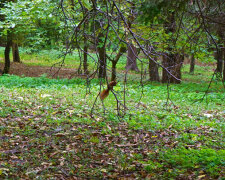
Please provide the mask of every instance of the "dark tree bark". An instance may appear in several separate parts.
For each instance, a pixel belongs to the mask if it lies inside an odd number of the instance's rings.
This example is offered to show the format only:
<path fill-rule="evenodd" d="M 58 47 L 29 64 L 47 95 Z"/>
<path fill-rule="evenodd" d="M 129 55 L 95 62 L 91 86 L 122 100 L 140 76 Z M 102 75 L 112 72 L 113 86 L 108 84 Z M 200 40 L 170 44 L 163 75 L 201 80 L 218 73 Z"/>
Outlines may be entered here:
<path fill-rule="evenodd" d="M 178 80 L 181 79 L 181 68 L 183 63 L 184 57 L 183 55 L 180 55 L 174 52 L 175 50 L 175 49 L 174 45 L 176 44 L 175 40 L 176 40 L 174 36 L 172 36 L 167 42 L 169 46 L 167 50 L 169 53 L 165 54 L 163 58 L 163 66 L 168 70 L 163 69 L 162 80 L 163 83 L 167 83 L 168 82 L 178 84 L 182 81 Z M 167 34 L 174 34 L 176 31 L 176 25 L 175 16 L 175 12 L 173 12 L 169 15 L 168 16 L 167 21 L 164 25 L 165 30 Z M 166 71 L 169 71 L 171 74 L 170 74 Z M 171 76 L 172 73 L 173 76 Z M 176 77 L 173 77 L 174 76 Z"/>
<path fill-rule="evenodd" d="M 195 62 L 194 54 L 192 54 L 190 64 L 190 69 L 189 73 L 192 74 L 194 74 Z"/>
<path fill-rule="evenodd" d="M 163 66 L 174 76 L 171 76 L 164 68 L 163 71 L 162 82 L 165 83 L 169 82 L 170 83 L 178 84 L 182 81 L 178 80 L 181 79 L 181 68 L 183 64 L 184 59 L 184 55 L 174 54 L 170 54 L 170 56 L 165 57 L 164 55 L 163 60 Z M 175 76 L 176 78 L 172 77 Z"/>
<path fill-rule="evenodd" d="M 6 45 L 4 41 L 3 41 L 1 37 L 0 38 L 0 46 L 5 47 Z M 4 21 L 4 19 L 5 19 L 3 14 L 0 14 L 0 21 Z M 4 7 L 4 2 L 0 1 L 0 9 Z M 0 74 L 3 74 L 3 72 L 0 68 Z"/>
<path fill-rule="evenodd" d="M 225 82 L 225 61 L 224 59 L 224 63 L 223 76 L 223 82 Z"/>
<path fill-rule="evenodd" d="M 88 59 L 88 55 L 87 57 L 88 50 L 88 47 L 86 43 L 86 40 L 84 40 L 85 46 L 84 47 L 84 51 L 83 58 L 84 56 L 83 63 L 84 74 L 87 75 L 89 74 L 88 67 L 88 61 L 87 63 Z"/>
<path fill-rule="evenodd" d="M 85 32 L 87 28 L 88 30 L 88 26 L 89 22 L 88 18 L 87 18 L 84 23 L 83 31 L 84 45 L 83 60 L 83 66 L 84 74 L 87 75 L 89 74 L 88 67 L 88 48 L 89 48 L 87 40 L 88 40 L 87 37 L 87 36 Z M 80 0 L 79 2 L 82 8 L 83 14 L 84 17 L 88 11 L 88 9 L 84 7 L 82 3 L 81 2 Z M 71 0 L 71 4 L 73 8 L 74 11 L 74 9 L 75 4 L 74 0 Z"/>
<path fill-rule="evenodd" d="M 100 33 L 98 37 L 98 48 L 97 48 L 99 56 L 99 61 L 98 74 L 98 78 L 106 78 L 106 53 L 105 45 L 103 41 L 104 37 L 104 34 L 102 33 Z"/>
<path fill-rule="evenodd" d="M 14 42 L 13 41 L 12 46 L 13 60 L 13 62 L 16 62 L 20 63 L 21 62 L 20 59 L 19 51 L 18 44 Z"/>
<path fill-rule="evenodd" d="M 218 76 L 219 75 L 221 77 L 222 77 L 223 67 L 223 52 L 222 47 L 223 49 L 222 45 L 223 46 L 222 44 L 223 40 L 223 33 L 221 29 L 219 28 L 217 32 L 218 38 L 219 38 L 218 42 L 218 46 L 217 51 L 215 55 L 215 59 L 217 60 L 217 66 L 216 71 Z"/>
<path fill-rule="evenodd" d="M 87 75 L 89 74 L 88 67 L 88 55 L 87 57 L 88 53 L 88 47 L 87 38 L 85 32 L 84 33 L 84 49 L 83 60 L 83 64 L 84 74 Z M 84 31 L 88 26 L 88 22 L 85 22 L 84 25 Z"/>
<path fill-rule="evenodd" d="M 111 81 L 115 81 L 116 79 L 116 66 L 120 58 L 123 54 L 124 53 L 126 52 L 126 48 L 124 47 L 120 47 L 119 51 L 115 58 L 116 59 L 111 60 L 112 62 L 112 68 Z"/>
<path fill-rule="evenodd" d="M 11 34 L 8 30 L 7 35 L 7 41 L 4 54 L 5 58 L 5 63 L 3 71 L 2 75 L 3 74 L 8 74 L 10 69 L 10 48 L 12 43 L 12 39 Z"/>
<path fill-rule="evenodd" d="M 137 55 L 138 55 L 136 47 L 132 44 L 132 42 L 127 45 L 127 47 L 128 51 L 126 67 L 125 66 L 127 73 L 130 70 L 135 70 L 133 71 L 139 72 L 139 70 L 137 66 Z M 131 7 L 131 11 L 129 15 L 127 25 L 128 23 L 128 28 L 131 28 L 133 21 L 134 23 L 135 17 L 135 16 L 133 12 L 135 11 L 135 7 L 136 8 L 134 3 L 130 1 L 129 4 L 130 2 Z"/>
<path fill-rule="evenodd" d="M 118 64 L 114 61 L 112 61 L 112 68 L 111 81 L 115 81 L 116 79 L 116 64 Z"/>
<path fill-rule="evenodd" d="M 158 65 L 156 63 L 149 59 L 149 71 L 150 81 L 154 81 L 159 82 L 160 81 L 158 69 Z M 157 60 L 157 58 L 153 58 L 155 59 L 156 62 Z"/>
<path fill-rule="evenodd" d="M 223 55 L 224 67 L 223 70 L 223 82 L 225 82 L 225 42 L 224 40 L 224 44 Z"/>
<path fill-rule="evenodd" d="M 217 65 L 216 70 L 217 74 L 221 76 L 222 75 L 223 67 L 223 54 L 222 49 L 218 46 L 219 47 L 218 50 L 215 55 L 215 59 L 217 60 Z"/>
<path fill-rule="evenodd" d="M 173 81 L 171 82 L 174 83 L 178 84 L 182 82 L 179 80 L 177 80 L 182 78 L 182 75 L 181 70 L 184 60 L 184 54 L 178 54 L 176 57 L 176 64 L 174 68 L 174 73 L 173 75 L 178 78 L 178 79 L 172 78 Z"/>
<path fill-rule="evenodd" d="M 128 53 L 127 58 L 126 71 L 133 70 L 139 72 L 139 68 L 138 70 L 136 59 L 137 59 L 137 51 L 136 47 L 132 44 L 129 44 L 128 47 Z"/>

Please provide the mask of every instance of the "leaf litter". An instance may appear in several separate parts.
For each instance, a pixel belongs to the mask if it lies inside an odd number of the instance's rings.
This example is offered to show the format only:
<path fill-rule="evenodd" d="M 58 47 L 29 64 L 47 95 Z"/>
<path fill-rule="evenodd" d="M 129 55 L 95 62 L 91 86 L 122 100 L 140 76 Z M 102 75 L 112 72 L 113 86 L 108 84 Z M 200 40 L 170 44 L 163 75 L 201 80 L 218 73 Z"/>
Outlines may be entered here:
<path fill-rule="evenodd" d="M 58 96 L 52 95 L 55 93 L 38 91 L 33 94 L 22 95 L 15 91 L 9 97 L 5 97 L 1 104 L 2 115 L 0 119 L 1 134 L 0 135 L 0 177 L 7 179 L 29 179 L 40 178 L 49 179 L 53 178 L 60 179 L 132 179 L 161 179 L 168 177 L 179 179 L 183 179 L 187 177 L 190 179 L 206 178 L 219 178 L 223 176 L 224 170 L 224 153 L 222 152 L 224 135 L 219 133 L 219 129 L 215 128 L 210 123 L 196 126 L 189 126 L 180 128 L 175 122 L 161 128 L 137 128 L 132 126 L 133 118 L 138 117 L 134 115 L 129 115 L 130 121 L 122 120 L 118 122 L 107 120 L 108 117 L 101 116 L 99 113 L 94 114 L 95 119 L 91 119 L 88 113 L 88 105 L 83 102 L 76 104 L 70 104 L 69 100 L 63 97 L 63 93 Z M 180 115 L 189 120 L 204 118 L 211 121 L 213 117 L 218 117 L 218 123 L 223 122 L 217 112 L 208 111 L 197 117 L 195 114 L 188 113 Z M 163 113 L 156 116 L 156 120 L 162 124 L 170 120 L 174 120 L 172 116 Z M 217 162 L 218 157 L 211 152 L 201 151 L 208 147 L 218 150 L 220 158 Z M 185 160 L 182 155 L 186 157 L 203 157 L 202 161 L 195 159 L 189 159 Z M 211 172 L 215 166 L 219 170 L 215 174 Z M 214 159 L 204 162 L 208 156 Z M 192 162 L 196 162 L 189 166 L 187 164 Z M 207 167 L 210 163 L 215 165 Z M 150 108 L 148 113 L 152 114 Z M 140 106 L 146 109 L 147 106 Z M 200 152 L 206 153 L 203 156 Z M 41 98 L 36 101 L 36 97 Z M 178 113 L 175 117 L 179 117 Z M 137 122 L 141 119 L 136 119 Z"/>

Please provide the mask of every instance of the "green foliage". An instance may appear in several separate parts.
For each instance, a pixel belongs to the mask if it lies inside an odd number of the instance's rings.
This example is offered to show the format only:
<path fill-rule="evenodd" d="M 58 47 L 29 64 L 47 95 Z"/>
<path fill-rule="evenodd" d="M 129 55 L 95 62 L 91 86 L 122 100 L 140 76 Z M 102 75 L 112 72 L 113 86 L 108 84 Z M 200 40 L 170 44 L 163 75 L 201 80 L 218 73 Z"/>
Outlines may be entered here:
<path fill-rule="evenodd" d="M 6 3 L 4 8 L 1 9 L 1 14 L 5 16 L 5 20 L 0 22 L 0 26 L 3 30 L 0 35 L 4 36 L 8 30 L 12 30 L 14 38 L 13 40 L 24 46 L 28 46 L 34 49 L 46 48 L 51 47 L 58 46 L 58 37 L 63 35 L 63 23 L 59 21 L 59 18 L 53 15 L 54 11 L 57 7 L 57 3 L 51 0 L 46 1 L 40 0 L 42 1 L 29 1 L 19 0 L 16 2 L 11 2 Z"/>
<path fill-rule="evenodd" d="M 141 11 L 141 15 L 139 20 L 146 23 L 154 22 L 154 21 L 157 17 L 158 19 L 161 23 L 167 21 L 167 14 L 172 13 L 170 12 L 176 11 L 177 13 L 185 9 L 187 4 L 187 1 L 185 0 L 172 1 L 162 0 L 146 0 L 140 5 L 139 10 Z"/>

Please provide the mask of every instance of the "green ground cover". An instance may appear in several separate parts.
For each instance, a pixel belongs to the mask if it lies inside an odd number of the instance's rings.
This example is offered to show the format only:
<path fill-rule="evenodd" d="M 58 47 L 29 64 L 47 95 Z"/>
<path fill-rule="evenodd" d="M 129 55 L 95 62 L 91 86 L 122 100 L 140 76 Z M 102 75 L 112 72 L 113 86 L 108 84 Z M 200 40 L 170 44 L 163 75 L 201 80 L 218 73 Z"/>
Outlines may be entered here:
<path fill-rule="evenodd" d="M 167 101 L 167 85 L 145 82 L 142 88 L 136 78 L 139 74 L 129 75 L 126 93 L 126 115 L 121 105 L 122 118 L 117 117 L 117 103 L 112 92 L 104 102 L 105 112 L 101 101 L 98 99 L 94 108 L 92 118 L 90 115 L 91 109 L 100 89 L 98 80 L 93 80 L 89 86 L 90 94 L 85 79 L 49 79 L 44 76 L 38 78 L 24 77 L 9 75 L 0 76 L 0 177 L 4 179 L 19 179 L 34 178 L 39 179 L 70 178 L 74 177 L 96 179 L 117 179 L 121 178 L 154 179 L 184 179 L 188 177 L 192 179 L 224 179 L 225 175 L 225 120 L 225 100 L 225 91 L 221 82 L 214 80 L 205 99 L 201 101 L 208 86 L 208 82 L 213 72 L 211 67 L 197 67 L 196 75 L 188 75 L 188 66 L 184 66 L 183 71 L 185 80 L 179 85 L 169 85 L 169 92 L 171 101 Z M 123 89 L 124 85 L 121 78 L 115 90 L 118 99 L 122 101 L 124 93 Z"/>

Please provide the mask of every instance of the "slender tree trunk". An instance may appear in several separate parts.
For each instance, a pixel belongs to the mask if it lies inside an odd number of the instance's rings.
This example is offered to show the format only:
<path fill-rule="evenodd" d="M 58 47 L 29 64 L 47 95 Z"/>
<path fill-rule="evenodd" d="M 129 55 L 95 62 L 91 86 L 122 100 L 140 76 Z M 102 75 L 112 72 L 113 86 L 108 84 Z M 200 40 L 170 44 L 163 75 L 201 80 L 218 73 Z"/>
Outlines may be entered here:
<path fill-rule="evenodd" d="M 104 34 L 102 33 L 100 33 L 98 39 L 98 46 L 97 50 L 98 48 L 99 60 L 99 65 L 98 78 L 106 78 L 106 53 L 105 45 L 103 45 Z"/>
<path fill-rule="evenodd" d="M 168 47 L 167 51 L 170 52 L 163 56 L 163 63 L 162 61 L 163 67 L 166 69 L 163 69 L 162 78 L 162 82 L 164 83 L 171 82 L 172 84 L 174 76 L 173 78 L 167 71 L 169 71 L 172 75 L 173 73 L 173 69 L 176 64 L 176 56 L 173 51 L 174 47 L 173 47 L 175 42 L 174 41 L 174 37 L 171 37 L 168 41 Z M 164 25 L 165 30 L 167 34 L 172 34 L 176 32 L 176 25 L 175 16 L 175 12 L 173 12 L 169 15 L 168 16 L 167 21 Z"/>
<path fill-rule="evenodd" d="M 117 76 L 116 75 L 116 66 L 117 62 L 116 61 L 112 61 L 112 68 L 111 81 L 115 81 Z"/>
<path fill-rule="evenodd" d="M 225 82 L 225 61 L 224 59 L 224 63 L 223 76 L 223 82 Z"/>
<path fill-rule="evenodd" d="M 83 31 L 84 45 L 83 63 L 83 66 L 84 74 L 87 75 L 89 74 L 88 67 L 88 48 L 89 48 L 87 40 L 88 40 L 87 37 L 86 33 L 85 32 L 89 27 L 89 20 L 88 17 L 84 23 Z M 87 8 L 86 9 L 80 1 L 79 0 L 81 7 L 82 5 L 83 16 L 85 16 L 88 11 Z M 74 7 L 74 4 L 75 6 L 74 0 L 71 0 Z"/>
<path fill-rule="evenodd" d="M 4 54 L 5 58 L 5 62 L 4 69 L 2 74 L 8 74 L 10 69 L 10 48 L 12 43 L 12 39 L 11 34 L 8 30 L 7 32 L 7 41 Z"/>
<path fill-rule="evenodd" d="M 83 57 L 84 55 L 83 69 L 84 67 L 84 74 L 87 75 L 89 74 L 88 67 L 87 59 L 88 59 L 87 55 L 88 51 L 88 47 L 86 44 L 84 47 L 84 52 L 85 50 Z"/>
<path fill-rule="evenodd" d="M 223 44 L 222 46 L 223 38 L 223 33 L 220 27 L 219 27 L 217 31 L 218 39 L 219 37 L 218 44 L 218 48 L 216 53 L 215 58 L 217 61 L 217 66 L 216 71 L 218 76 L 219 75 L 221 77 L 222 77 L 223 67 L 223 48 L 222 50 L 223 46 L 222 48 Z"/>
<path fill-rule="evenodd" d="M 115 59 L 112 60 L 112 68 L 111 81 L 115 81 L 117 76 L 116 73 L 116 66 L 120 58 L 126 51 L 127 50 L 126 47 L 123 47 L 121 46 L 118 53 L 117 54 L 115 58 Z"/>
<path fill-rule="evenodd" d="M 125 66 L 127 73 L 130 70 L 135 70 L 133 71 L 139 72 L 139 70 L 137 64 L 137 55 L 138 55 L 136 47 L 132 44 L 132 42 L 128 44 L 127 48 L 128 50 L 127 61 L 126 68 Z M 128 21 L 127 23 L 129 28 L 131 28 L 132 24 L 133 23 L 135 19 L 135 15 L 131 12 L 136 10 L 134 9 L 136 8 L 134 3 L 131 3 L 132 7 L 131 5 L 131 10 L 132 10 L 129 15 L 128 17 Z"/>
<path fill-rule="evenodd" d="M 175 64 L 176 66 L 176 55 L 171 53 L 172 54 L 166 54 L 166 56 L 163 56 L 163 63 L 162 61 L 163 67 L 167 69 L 167 71 L 165 69 L 163 69 L 162 80 L 163 83 L 167 83 L 169 81 L 171 83 L 173 82 L 173 78 L 175 77 L 173 77 L 167 72 L 168 71 L 172 74 L 174 74 L 174 69 L 173 71 Z"/>
<path fill-rule="evenodd" d="M 132 44 L 129 44 L 128 47 L 128 54 L 127 58 L 126 71 L 133 70 L 137 72 L 139 72 L 139 68 L 138 70 L 136 59 L 137 59 L 137 51 L 136 47 Z"/>
<path fill-rule="evenodd" d="M 189 73 L 192 74 L 194 74 L 195 62 L 194 54 L 192 54 L 190 64 L 190 69 Z"/>
<path fill-rule="evenodd" d="M 158 69 L 158 65 L 156 63 L 149 59 L 149 71 L 150 81 L 155 81 L 159 82 L 160 81 Z M 157 58 L 153 58 L 155 59 L 156 62 L 157 60 Z"/>
<path fill-rule="evenodd" d="M 162 70 L 162 83 L 167 83 L 169 78 L 168 77 L 168 73 L 164 68 L 167 68 L 168 66 L 168 60 L 167 59 L 168 57 L 163 56 L 162 61 L 162 66 L 164 67 Z"/>
<path fill-rule="evenodd" d="M 163 63 L 162 61 L 163 67 L 166 69 L 163 69 L 162 78 L 162 82 L 164 83 L 171 82 L 174 81 L 169 79 L 174 78 L 166 71 L 169 71 L 172 75 L 173 68 L 176 62 L 176 56 L 173 52 L 174 46 L 173 48 L 174 42 L 174 40 L 172 36 L 168 41 L 168 47 L 167 51 L 170 52 L 163 56 Z M 171 34 L 175 33 L 176 29 L 175 12 L 173 12 L 169 15 L 168 16 L 167 21 L 164 25 L 165 30 L 167 34 Z"/>
<path fill-rule="evenodd" d="M 106 78 L 106 56 L 105 49 L 106 48 L 102 47 L 98 49 L 99 55 L 99 65 L 98 78 Z"/>
<path fill-rule="evenodd" d="M 218 46 L 218 52 L 216 52 L 215 58 L 217 61 L 217 65 L 216 70 L 217 74 L 221 76 L 222 75 L 223 67 L 223 53 L 221 47 Z"/>
<path fill-rule="evenodd" d="M 84 60 L 83 58 L 83 64 L 84 74 L 87 75 L 89 74 L 88 67 L 88 55 L 87 57 L 88 53 L 88 47 L 87 38 L 84 32 L 84 52 L 83 56 Z M 84 24 L 84 31 L 86 29 L 88 24 L 87 23 L 86 21 Z"/>
<path fill-rule="evenodd" d="M 20 58 L 18 44 L 14 42 L 13 41 L 12 46 L 13 60 L 13 62 L 17 62 L 20 63 Z"/>
<path fill-rule="evenodd" d="M 224 67 L 223 70 L 223 80 L 225 83 L 225 41 L 224 41 L 223 54 Z"/>
<path fill-rule="evenodd" d="M 182 81 L 178 80 L 179 79 L 180 79 L 181 79 L 182 75 L 181 70 L 184 60 L 184 54 L 180 54 L 176 56 L 176 64 L 174 68 L 174 76 L 178 79 L 174 79 L 176 78 L 171 78 L 173 79 L 172 83 L 178 84 Z"/>

